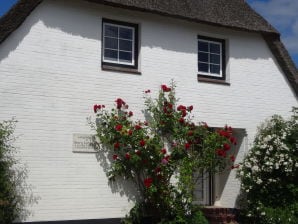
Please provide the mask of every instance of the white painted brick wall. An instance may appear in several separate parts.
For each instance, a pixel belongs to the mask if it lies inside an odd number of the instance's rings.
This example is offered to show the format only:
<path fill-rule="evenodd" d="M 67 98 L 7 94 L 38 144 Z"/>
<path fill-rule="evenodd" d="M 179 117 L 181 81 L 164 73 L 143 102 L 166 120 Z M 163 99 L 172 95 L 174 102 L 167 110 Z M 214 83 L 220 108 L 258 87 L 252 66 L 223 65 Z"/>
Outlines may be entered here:
<path fill-rule="evenodd" d="M 19 137 L 17 143 L 22 161 L 28 165 L 29 171 L 28 182 L 34 186 L 34 194 L 41 199 L 30 209 L 34 212 L 27 221 L 86 219 L 117 217 L 123 217 L 129 208 L 127 198 L 116 193 L 112 193 L 107 180 L 94 154 L 72 153 L 72 133 L 92 133 L 85 118 L 92 115 L 92 107 L 95 102 L 111 106 L 115 98 L 120 96 L 130 104 L 130 108 L 136 112 L 136 118 L 143 118 L 140 111 L 143 107 L 142 91 L 150 88 L 155 95 L 160 85 L 174 79 L 177 83 L 177 95 L 185 105 L 194 105 L 196 121 L 207 121 L 210 126 L 222 126 L 227 123 L 235 127 L 247 129 L 249 146 L 253 138 L 257 125 L 266 118 L 275 113 L 287 116 L 292 106 L 297 106 L 297 100 L 271 53 L 260 35 L 233 31 L 221 28 L 216 28 L 149 14 L 141 13 L 78 1 L 69 1 L 48 0 L 41 4 L 26 20 L 0 47 L 0 120 L 6 120 L 15 116 L 18 122 L 15 135 Z M 108 18 L 140 24 L 140 75 L 101 71 L 101 18 Z M 229 56 L 227 70 L 231 86 L 226 86 L 197 82 L 197 44 L 196 39 L 198 34 L 223 38 L 228 41 L 227 52 Z M 238 184 L 232 171 L 219 201 L 222 206 L 234 206 L 238 190 Z M 236 160 L 240 161 L 244 153 L 243 149 Z"/>

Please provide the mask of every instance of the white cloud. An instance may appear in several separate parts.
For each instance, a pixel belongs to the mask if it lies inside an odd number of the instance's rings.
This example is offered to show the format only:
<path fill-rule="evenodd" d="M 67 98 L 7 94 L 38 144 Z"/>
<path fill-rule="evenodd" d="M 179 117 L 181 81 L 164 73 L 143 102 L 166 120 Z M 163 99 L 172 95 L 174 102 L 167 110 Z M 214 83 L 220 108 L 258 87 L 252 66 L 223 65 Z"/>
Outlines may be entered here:
<path fill-rule="evenodd" d="M 266 1 L 254 0 L 250 0 L 249 2 L 252 7 L 263 16 L 276 28 L 282 33 L 282 39 L 291 54 L 298 54 L 298 0 L 270 0 Z"/>
<path fill-rule="evenodd" d="M 264 2 L 263 0 L 262 2 L 260 1 L 254 0 L 256 1 L 252 1 L 252 5 L 254 8 L 263 12 L 263 14 L 271 16 L 276 16 L 291 17 L 295 17 L 297 18 L 298 5 L 298 1 L 294 0 L 271 0 Z"/>

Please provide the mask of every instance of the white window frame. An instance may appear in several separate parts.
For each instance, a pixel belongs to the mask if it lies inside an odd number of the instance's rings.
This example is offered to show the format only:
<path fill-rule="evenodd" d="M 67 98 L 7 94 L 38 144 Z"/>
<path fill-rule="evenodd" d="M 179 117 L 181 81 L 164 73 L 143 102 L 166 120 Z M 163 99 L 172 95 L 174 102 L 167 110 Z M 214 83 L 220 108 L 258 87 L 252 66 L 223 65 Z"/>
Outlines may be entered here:
<path fill-rule="evenodd" d="M 135 44 L 136 40 L 135 35 L 136 29 L 134 26 L 124 25 L 119 24 L 116 22 L 103 22 L 103 33 L 102 38 L 103 44 L 102 51 L 102 62 L 106 62 L 111 64 L 120 65 L 136 66 L 135 55 Z M 117 27 L 119 31 L 119 29 L 119 28 L 123 28 L 132 30 L 132 40 L 128 39 L 121 38 L 119 37 L 120 33 L 121 32 L 118 32 L 118 38 L 117 36 L 118 43 L 117 56 L 117 61 L 113 60 L 105 59 L 105 49 L 109 49 L 105 47 L 105 37 L 109 37 L 110 36 L 106 36 L 105 33 L 105 26 L 107 25 Z M 132 50 L 131 52 L 129 51 L 120 50 L 120 46 L 119 44 L 120 40 L 132 41 Z M 132 53 L 132 61 L 130 62 L 124 62 L 120 60 L 119 55 L 120 51 Z M 110 49 L 112 50 L 117 50 L 115 49 Z M 111 38 L 116 38 L 114 37 L 110 37 Z"/>
<path fill-rule="evenodd" d="M 225 52 L 223 52 L 224 50 L 224 40 L 212 40 L 215 38 L 213 38 L 198 36 L 198 37 L 197 43 L 199 47 L 199 41 L 202 42 L 208 43 L 208 46 L 211 43 L 216 44 L 220 46 L 220 52 L 219 54 L 213 53 L 210 52 L 210 48 L 209 50 L 208 48 L 209 52 L 200 51 L 197 48 L 198 59 L 197 61 L 198 65 L 197 69 L 199 74 L 200 75 L 208 77 L 212 77 L 222 79 L 226 78 L 225 77 L 224 71 L 225 67 L 223 64 L 224 63 L 223 60 L 224 56 L 223 56 Z M 214 63 L 210 63 L 210 56 L 211 54 L 215 54 L 220 56 L 220 64 L 214 64 L 215 65 L 219 65 L 220 67 L 220 73 L 211 73 L 210 70 L 210 64 L 212 64 Z M 204 72 L 199 70 L 199 52 L 206 53 L 208 53 L 208 63 L 204 62 L 200 62 L 203 63 L 208 64 L 208 72 Z"/>

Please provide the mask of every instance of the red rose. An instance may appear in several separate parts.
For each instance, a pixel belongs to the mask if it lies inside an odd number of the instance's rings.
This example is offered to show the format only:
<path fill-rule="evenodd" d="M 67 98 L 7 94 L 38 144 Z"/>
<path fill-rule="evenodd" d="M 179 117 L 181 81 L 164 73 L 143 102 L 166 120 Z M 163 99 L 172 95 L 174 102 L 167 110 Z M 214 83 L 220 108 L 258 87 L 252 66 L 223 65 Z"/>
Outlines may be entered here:
<path fill-rule="evenodd" d="M 172 110 L 173 108 L 173 104 L 169 103 L 167 103 L 167 107 Z"/>
<path fill-rule="evenodd" d="M 155 173 L 157 173 L 161 172 L 161 168 L 159 167 L 158 167 L 155 169 Z"/>
<path fill-rule="evenodd" d="M 233 137 L 229 137 L 231 138 L 229 139 L 232 144 L 236 145 L 237 143 L 237 142 L 236 138 L 232 136 Z"/>
<path fill-rule="evenodd" d="M 94 112 L 95 113 L 97 113 L 97 110 L 100 109 L 101 109 L 101 105 L 94 104 L 96 105 L 93 106 Z"/>
<path fill-rule="evenodd" d="M 170 158 L 170 155 L 168 155 L 163 158 L 166 159 L 168 162 Z"/>
<path fill-rule="evenodd" d="M 171 88 L 170 88 L 165 85 L 161 85 L 161 89 L 165 92 L 170 92 L 171 90 Z"/>
<path fill-rule="evenodd" d="M 188 111 L 192 111 L 193 109 L 193 105 L 189 106 L 188 109 L 187 107 Z"/>
<path fill-rule="evenodd" d="M 164 91 L 168 90 L 167 89 L 167 86 L 165 85 L 161 85 L 161 89 Z"/>
<path fill-rule="evenodd" d="M 117 98 L 115 101 L 117 105 L 117 109 L 121 109 L 122 105 L 123 106 L 127 104 L 120 98 Z"/>
<path fill-rule="evenodd" d="M 185 149 L 188 150 L 190 148 L 191 144 L 189 143 L 185 143 Z"/>
<path fill-rule="evenodd" d="M 114 143 L 114 149 L 118 149 L 120 147 L 120 143 L 119 142 L 115 142 L 117 143 Z"/>
<path fill-rule="evenodd" d="M 138 149 L 135 153 L 139 156 L 141 155 L 141 151 L 139 150 Z"/>
<path fill-rule="evenodd" d="M 129 160 L 131 157 L 129 153 L 126 153 L 125 156 L 125 158 Z"/>
<path fill-rule="evenodd" d="M 131 111 L 129 111 L 128 115 L 129 117 L 133 116 L 133 112 Z"/>
<path fill-rule="evenodd" d="M 185 121 L 183 117 L 182 117 L 178 120 L 181 124 L 185 122 L 183 121 Z"/>
<path fill-rule="evenodd" d="M 235 157 L 236 156 L 232 155 L 231 154 L 230 159 L 233 163 L 235 161 Z"/>
<path fill-rule="evenodd" d="M 145 140 L 141 140 L 140 143 L 141 148 L 142 147 L 145 146 L 146 143 Z"/>
<path fill-rule="evenodd" d="M 217 149 L 216 152 L 217 155 L 222 157 L 226 157 L 226 151 L 225 151 L 222 149 Z"/>
<path fill-rule="evenodd" d="M 151 187 L 153 180 L 152 178 L 147 178 L 145 179 L 144 180 L 144 184 L 147 188 Z"/>
<path fill-rule="evenodd" d="M 163 110 L 164 113 L 167 113 L 168 112 L 166 107 L 164 107 Z"/>
<path fill-rule="evenodd" d="M 232 133 L 233 130 L 232 127 L 225 125 L 225 128 L 224 126 L 225 131 L 229 131 L 227 132 Z"/>
<path fill-rule="evenodd" d="M 130 137 L 133 133 L 133 131 L 131 130 L 130 131 L 129 129 L 128 134 Z"/>
<path fill-rule="evenodd" d="M 229 144 L 226 143 L 223 145 L 223 149 L 226 151 L 230 150 L 231 146 Z"/>
<path fill-rule="evenodd" d="M 150 93 L 152 91 L 149 89 L 144 92 L 146 93 Z"/>
<path fill-rule="evenodd" d="M 164 147 L 161 151 L 162 154 L 166 154 L 167 152 L 167 151 Z"/>
<path fill-rule="evenodd" d="M 135 129 L 138 130 L 142 129 L 143 128 L 139 125 L 135 125 Z"/>
<path fill-rule="evenodd" d="M 105 105 L 102 105 L 102 108 L 105 108 Z"/>
<path fill-rule="evenodd" d="M 181 110 L 181 113 L 182 117 L 185 117 L 187 114 L 186 110 Z"/>
<path fill-rule="evenodd" d="M 230 138 L 230 134 L 226 131 L 225 130 L 222 130 L 218 131 L 219 135 L 227 138 Z"/>
<path fill-rule="evenodd" d="M 113 156 L 113 160 L 117 160 L 118 159 L 118 155 L 114 154 Z"/>
<path fill-rule="evenodd" d="M 186 107 L 182 105 L 179 105 L 177 108 L 178 111 L 186 110 Z"/>
<path fill-rule="evenodd" d="M 144 125 L 147 126 L 148 126 L 148 122 L 146 121 L 144 121 Z"/>
<path fill-rule="evenodd" d="M 123 126 L 120 124 L 119 124 L 115 126 L 115 130 L 117 131 L 121 131 Z"/>

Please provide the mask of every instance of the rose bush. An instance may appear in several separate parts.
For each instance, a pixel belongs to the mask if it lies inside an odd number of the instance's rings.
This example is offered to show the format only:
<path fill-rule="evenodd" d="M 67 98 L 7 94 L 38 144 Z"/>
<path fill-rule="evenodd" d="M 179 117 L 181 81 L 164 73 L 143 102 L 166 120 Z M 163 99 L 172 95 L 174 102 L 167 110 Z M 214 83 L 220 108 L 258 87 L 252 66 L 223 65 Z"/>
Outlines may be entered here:
<path fill-rule="evenodd" d="M 194 188 L 198 179 L 195 173 L 206 172 L 216 173 L 230 166 L 236 158 L 229 153 L 232 146 L 236 144 L 236 139 L 232 135 L 232 128 L 227 126 L 222 129 L 215 131 L 210 128 L 203 122 L 197 125 L 192 122 L 192 106 L 179 105 L 175 96 L 175 87 L 173 83 L 171 86 L 162 85 L 157 98 L 152 100 L 150 89 L 145 91 L 145 113 L 146 121 L 133 120 L 133 111 L 129 111 L 129 106 L 123 99 L 119 98 L 115 100 L 116 108 L 106 111 L 104 105 L 94 105 L 94 111 L 97 117 L 97 121 L 95 127 L 101 146 L 99 150 L 105 151 L 112 161 L 107 176 L 112 180 L 122 177 L 133 182 L 141 199 L 131 211 L 126 220 L 127 223 L 141 223 L 142 217 L 153 216 L 153 223 L 198 223 L 198 220 L 204 220 L 199 210 L 193 205 L 194 197 Z"/>
<path fill-rule="evenodd" d="M 238 171 L 238 177 L 241 181 L 241 188 L 244 199 L 242 203 L 243 212 L 246 217 L 246 223 L 268 223 L 272 224 L 283 223 L 298 223 L 298 181 L 297 177 L 298 171 L 298 124 L 297 107 L 289 120 L 285 120 L 280 116 L 275 115 L 260 126 L 254 141 L 254 145 L 252 149 L 246 156 Z"/>

